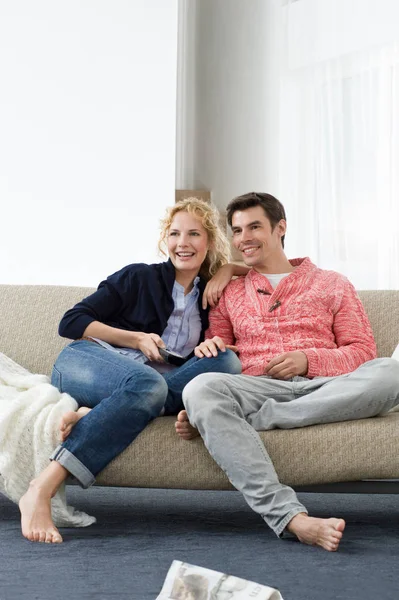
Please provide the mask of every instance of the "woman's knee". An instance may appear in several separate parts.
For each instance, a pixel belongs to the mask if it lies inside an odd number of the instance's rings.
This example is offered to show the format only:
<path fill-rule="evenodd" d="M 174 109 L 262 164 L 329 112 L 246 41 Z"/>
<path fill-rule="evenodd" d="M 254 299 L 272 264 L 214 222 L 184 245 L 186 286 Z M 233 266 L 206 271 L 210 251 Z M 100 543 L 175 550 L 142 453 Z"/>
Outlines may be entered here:
<path fill-rule="evenodd" d="M 57 358 L 52 371 L 51 383 L 61 391 L 69 394 L 77 400 L 79 404 L 87 406 L 93 407 L 100 401 L 112 393 L 112 390 L 115 385 L 115 373 L 110 366 L 105 363 L 99 365 L 94 357 L 87 352 L 77 351 L 70 345 L 63 349 Z"/>
<path fill-rule="evenodd" d="M 165 403 L 168 393 L 168 386 L 164 378 L 155 370 L 148 366 L 139 376 L 137 373 L 127 378 L 124 388 L 132 394 L 132 399 L 138 396 L 138 400 L 141 404 L 143 409 L 154 415 L 159 415 Z"/>
<path fill-rule="evenodd" d="M 218 358 L 222 364 L 222 372 L 230 374 L 241 374 L 242 370 L 242 366 L 240 361 L 236 353 L 229 349 L 224 352 L 218 352 Z"/>
<path fill-rule="evenodd" d="M 51 384 L 58 388 L 62 392 L 70 393 L 73 396 L 76 392 L 75 387 L 79 389 L 85 389 L 94 385 L 97 379 L 90 369 L 88 369 L 86 363 L 83 367 L 75 352 L 67 345 L 58 356 L 53 367 L 51 378 Z"/>
<path fill-rule="evenodd" d="M 168 394 L 168 386 L 162 375 L 154 384 L 152 391 L 149 398 L 149 402 L 151 406 L 151 410 L 155 416 L 159 415 L 164 407 Z"/>

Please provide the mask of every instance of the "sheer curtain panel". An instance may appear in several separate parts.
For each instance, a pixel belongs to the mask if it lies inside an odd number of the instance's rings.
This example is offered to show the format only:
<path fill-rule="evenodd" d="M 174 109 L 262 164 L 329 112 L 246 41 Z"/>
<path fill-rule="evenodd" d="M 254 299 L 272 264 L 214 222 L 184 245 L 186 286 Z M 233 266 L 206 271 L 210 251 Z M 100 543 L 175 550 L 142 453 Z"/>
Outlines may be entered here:
<path fill-rule="evenodd" d="M 310 255 L 319 266 L 346 274 L 358 289 L 397 289 L 399 285 L 399 6 L 393 1 L 357 0 L 297 0 L 282 4 L 276 23 L 285 41 L 280 57 L 279 118 L 279 195 L 287 207 L 289 219 L 288 247 L 291 255 Z"/>

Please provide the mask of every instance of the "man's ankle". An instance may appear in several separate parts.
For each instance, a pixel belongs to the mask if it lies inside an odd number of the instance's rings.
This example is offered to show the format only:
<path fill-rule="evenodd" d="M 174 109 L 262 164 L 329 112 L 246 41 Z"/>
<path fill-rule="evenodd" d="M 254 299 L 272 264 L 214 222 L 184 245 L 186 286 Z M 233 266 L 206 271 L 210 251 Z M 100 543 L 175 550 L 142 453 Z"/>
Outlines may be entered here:
<path fill-rule="evenodd" d="M 289 522 L 286 528 L 290 533 L 295 533 L 296 528 L 306 520 L 309 518 L 308 514 L 304 512 L 299 512 L 301 513 L 296 514 Z"/>

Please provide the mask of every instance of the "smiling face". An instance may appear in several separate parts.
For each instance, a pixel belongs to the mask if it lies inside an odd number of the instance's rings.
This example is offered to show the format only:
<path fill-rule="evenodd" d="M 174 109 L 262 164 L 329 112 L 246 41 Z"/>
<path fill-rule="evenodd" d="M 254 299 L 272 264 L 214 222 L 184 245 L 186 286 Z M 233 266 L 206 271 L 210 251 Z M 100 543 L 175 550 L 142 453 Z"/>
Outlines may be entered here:
<path fill-rule="evenodd" d="M 179 276 L 190 277 L 194 279 L 198 274 L 202 264 L 206 258 L 209 246 L 207 232 L 203 226 L 201 220 L 185 211 L 179 211 L 174 217 L 170 226 L 167 238 L 167 243 L 168 253 L 176 271 L 176 280 L 179 281 Z"/>
<path fill-rule="evenodd" d="M 286 228 L 286 222 L 281 219 L 273 229 L 270 222 L 261 206 L 257 206 L 240 211 L 234 212 L 232 216 L 233 245 L 242 253 L 242 257 L 246 265 L 251 267 L 260 272 L 268 272 L 268 265 L 285 256 L 281 242 L 281 237 L 285 234 Z"/>

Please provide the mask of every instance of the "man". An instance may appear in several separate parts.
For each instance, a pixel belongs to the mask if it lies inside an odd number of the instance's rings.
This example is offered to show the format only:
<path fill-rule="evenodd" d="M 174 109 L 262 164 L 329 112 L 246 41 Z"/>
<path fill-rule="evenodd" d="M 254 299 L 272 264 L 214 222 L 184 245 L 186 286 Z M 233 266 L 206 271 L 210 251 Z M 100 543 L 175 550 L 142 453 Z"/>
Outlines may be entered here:
<path fill-rule="evenodd" d="M 245 264 L 250 268 L 246 276 L 234 280 L 226 287 L 217 306 L 210 312 L 210 326 L 205 339 L 196 352 L 199 357 L 215 355 L 227 345 L 236 345 L 243 368 L 242 375 L 211 374 L 198 376 L 184 389 L 183 400 L 186 410 L 179 413 L 175 430 L 186 440 L 200 433 L 208 450 L 249 504 L 279 536 L 290 532 L 302 542 L 320 546 L 329 551 L 337 551 L 345 526 L 343 518 L 318 519 L 310 517 L 292 489 L 280 483 L 270 459 L 257 431 L 279 428 L 292 428 L 375 416 L 386 412 L 399 403 L 399 363 L 391 359 L 376 359 L 376 348 L 370 324 L 355 289 L 345 277 L 337 273 L 317 268 L 308 258 L 288 260 L 284 252 L 286 221 L 284 206 L 270 194 L 249 193 L 235 199 L 227 206 L 227 220 L 232 229 L 234 246 L 241 252 Z"/>

